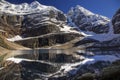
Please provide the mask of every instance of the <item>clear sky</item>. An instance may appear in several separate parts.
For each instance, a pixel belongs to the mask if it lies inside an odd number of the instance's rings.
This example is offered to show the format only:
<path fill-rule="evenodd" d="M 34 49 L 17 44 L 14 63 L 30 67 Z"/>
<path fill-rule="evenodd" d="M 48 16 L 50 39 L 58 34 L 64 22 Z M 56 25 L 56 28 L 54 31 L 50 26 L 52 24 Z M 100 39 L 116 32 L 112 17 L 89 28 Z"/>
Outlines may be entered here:
<path fill-rule="evenodd" d="M 110 18 L 112 18 L 112 17 L 114 14 L 118 9 L 119 7 L 120 9 L 120 0 L 35 0 L 38 1 L 42 4 L 47 5 L 54 6 L 59 9 L 66 13 L 68 12 L 68 11 L 71 7 L 75 7 L 76 5 L 80 5 L 89 10 L 95 13 L 100 14 L 106 16 Z M 25 2 L 30 3 L 33 1 L 36 1 L 34 0 L 5 0 L 7 1 L 18 4 L 21 3 Z"/>

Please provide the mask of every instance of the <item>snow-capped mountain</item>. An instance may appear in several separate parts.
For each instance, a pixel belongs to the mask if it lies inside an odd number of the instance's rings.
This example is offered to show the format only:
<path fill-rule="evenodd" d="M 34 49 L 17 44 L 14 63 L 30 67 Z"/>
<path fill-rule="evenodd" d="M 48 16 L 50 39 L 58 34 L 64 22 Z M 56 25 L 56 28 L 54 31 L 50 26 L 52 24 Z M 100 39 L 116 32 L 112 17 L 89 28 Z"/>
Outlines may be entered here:
<path fill-rule="evenodd" d="M 3 12 L 4 13 L 8 13 L 16 15 L 22 15 L 34 13 L 39 12 L 43 10 L 43 11 L 47 10 L 46 11 L 51 9 L 55 10 L 59 10 L 52 6 L 46 6 L 41 4 L 37 1 L 35 1 L 30 4 L 26 3 L 18 4 L 13 4 L 3 0 L 4 1 L 0 1 L 0 8 L 1 14 Z"/>
<path fill-rule="evenodd" d="M 25 36 L 23 37 L 28 36 L 40 36 L 40 35 L 54 32 L 55 33 L 64 31 L 62 32 L 73 32 L 71 31 L 75 32 L 75 30 L 70 30 L 71 27 L 66 24 L 67 19 L 66 18 L 66 17 L 63 12 L 59 10 L 52 6 L 48 6 L 40 4 L 39 2 L 35 1 L 30 4 L 26 3 L 18 4 L 13 4 L 3 0 L 3 1 L 0 2 L 0 7 L 1 21 L 0 19 L 1 24 L 0 28 L 6 31 L 6 29 L 8 33 L 14 36 L 17 35 Z M 4 27 L 4 26 L 8 28 L 7 29 L 5 28 Z M 11 29 L 8 29 L 9 28 Z"/>
<path fill-rule="evenodd" d="M 106 17 L 96 14 L 95 14 L 88 10 L 78 5 L 76 7 L 72 7 L 70 11 L 69 11 L 67 15 L 68 17 L 68 23 L 69 25 L 78 27 L 81 31 L 86 31 L 93 32 L 99 34 L 104 33 L 108 33 L 109 31 L 109 27 L 108 23 L 110 22 L 110 19 Z"/>
<path fill-rule="evenodd" d="M 89 38 L 94 39 L 100 41 L 107 41 L 111 40 L 120 36 L 120 35 L 116 34 L 114 34 L 114 28 L 113 30 L 114 26 L 112 24 L 111 20 L 108 18 L 104 16 L 96 14 L 78 5 L 76 7 L 72 7 L 70 11 L 69 11 L 67 15 L 68 21 L 68 25 L 75 27 L 81 32 L 85 33 L 88 39 Z"/>

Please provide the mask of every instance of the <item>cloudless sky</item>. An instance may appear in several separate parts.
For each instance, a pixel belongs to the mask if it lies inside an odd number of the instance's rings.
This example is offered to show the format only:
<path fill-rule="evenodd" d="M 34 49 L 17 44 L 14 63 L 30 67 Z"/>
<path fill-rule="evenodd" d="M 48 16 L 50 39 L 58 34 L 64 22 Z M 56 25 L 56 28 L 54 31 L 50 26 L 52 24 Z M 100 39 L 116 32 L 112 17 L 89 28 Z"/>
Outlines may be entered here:
<path fill-rule="evenodd" d="M 68 12 L 71 7 L 75 7 L 76 5 L 80 5 L 89 10 L 95 13 L 106 16 L 110 18 L 112 18 L 112 17 L 115 13 L 120 7 L 120 0 L 119 0 L 35 0 L 41 2 L 40 3 L 45 5 L 54 6 L 59 9 L 66 13 Z M 34 0 L 7 0 L 5 1 L 9 1 L 9 2 L 17 4 L 25 2 L 30 3 L 34 1 L 36 1 Z"/>

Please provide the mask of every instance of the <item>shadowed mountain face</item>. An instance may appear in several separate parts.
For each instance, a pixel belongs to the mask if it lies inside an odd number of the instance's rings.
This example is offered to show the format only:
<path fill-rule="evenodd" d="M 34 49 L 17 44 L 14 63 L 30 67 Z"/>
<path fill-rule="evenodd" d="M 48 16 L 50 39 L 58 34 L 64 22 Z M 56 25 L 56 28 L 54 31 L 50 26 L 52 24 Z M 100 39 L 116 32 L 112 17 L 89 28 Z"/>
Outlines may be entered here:
<path fill-rule="evenodd" d="M 73 8 L 66 14 L 52 6 L 47 6 L 43 5 L 36 1 L 35 1 L 30 4 L 25 3 L 17 5 L 2 0 L 0 3 L 0 80 L 119 80 L 120 68 L 120 36 L 119 32 L 120 10 L 118 10 L 111 21 L 106 17 L 93 13 L 80 6 L 77 6 Z"/>
<path fill-rule="evenodd" d="M 114 27 L 112 28 L 114 28 L 114 32 L 115 34 L 119 34 L 120 32 L 120 8 L 115 14 L 113 17 L 112 22 Z"/>

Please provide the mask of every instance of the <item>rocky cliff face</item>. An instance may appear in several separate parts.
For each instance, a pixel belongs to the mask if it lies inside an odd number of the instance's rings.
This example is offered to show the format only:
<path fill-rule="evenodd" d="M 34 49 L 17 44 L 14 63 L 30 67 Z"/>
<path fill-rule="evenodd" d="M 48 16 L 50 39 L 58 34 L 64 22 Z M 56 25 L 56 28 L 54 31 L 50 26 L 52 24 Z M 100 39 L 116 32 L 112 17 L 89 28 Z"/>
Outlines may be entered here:
<path fill-rule="evenodd" d="M 4 13 L 0 13 L 0 29 L 4 30 L 5 31 L 10 35 L 8 36 L 12 36 L 13 34 L 13 36 L 18 35 L 22 34 L 21 33 L 22 20 L 22 16 L 15 15 L 11 15 Z"/>
<path fill-rule="evenodd" d="M 53 7 L 49 6 L 44 6 L 37 2 L 38 1 L 31 3 L 29 6 L 26 2 L 26 4 L 18 5 L 14 5 L 5 1 L 1 1 L 3 2 L 0 2 L 1 9 L 0 16 L 1 14 L 0 19 L 0 23 L 1 29 L 7 31 L 9 35 L 10 34 L 14 36 L 14 35 L 31 36 L 37 36 L 49 33 L 55 32 L 59 32 L 62 24 L 65 24 L 66 20 L 66 18 L 64 14 L 60 11 Z M 21 13 L 19 13 L 21 9 L 22 9 Z M 26 9 L 27 7 L 27 11 Z"/>
<path fill-rule="evenodd" d="M 74 39 L 75 37 L 76 39 L 79 35 L 82 36 L 75 30 L 71 30 L 71 27 L 66 24 L 67 20 L 67 19 L 64 13 L 56 8 L 51 6 L 47 6 L 43 5 L 36 1 L 31 3 L 32 4 L 27 4 L 27 3 L 19 5 L 15 5 L 5 1 L 1 1 L 3 2 L 0 2 L 1 10 L 1 17 L 0 22 L 1 30 L 3 30 L 7 32 L 8 35 L 9 33 L 8 37 L 12 37 L 18 35 L 19 35 L 25 38 L 30 37 L 32 37 L 28 42 L 31 43 L 29 46 L 23 43 L 25 41 L 22 41 L 22 45 L 29 47 L 31 47 L 36 43 L 31 39 L 33 38 L 33 40 L 35 36 L 42 36 L 38 42 L 39 43 L 40 43 L 39 47 L 42 46 L 51 46 L 57 44 L 55 43 L 60 43 L 60 40 L 62 41 L 61 43 L 64 43 Z M 68 34 L 70 33 L 71 35 Z M 58 37 L 61 36 L 60 38 Z M 54 34 L 56 35 L 53 35 Z M 31 42 L 32 40 L 32 43 Z"/>
<path fill-rule="evenodd" d="M 63 23 L 64 25 L 66 21 L 66 19 L 65 15 L 61 12 L 54 9 L 49 9 L 51 10 L 40 11 L 42 12 L 26 15 L 23 17 L 25 18 L 22 22 L 22 28 L 23 30 L 22 35 L 31 36 L 37 36 L 50 33 L 56 33 L 60 32 L 60 28 L 63 28 L 61 27 Z"/>
<path fill-rule="evenodd" d="M 37 47 L 36 48 L 38 47 L 42 47 L 47 46 L 47 47 L 59 44 L 63 44 L 72 40 L 79 37 L 83 37 L 84 36 L 77 33 L 52 33 L 54 34 L 50 34 L 42 36 L 34 37 L 31 38 L 27 38 L 23 40 L 14 41 L 17 43 L 27 47 L 33 48 Z"/>
<path fill-rule="evenodd" d="M 119 34 L 120 32 L 120 8 L 115 14 L 113 17 L 112 22 L 114 30 L 114 32 L 115 34 Z"/>

